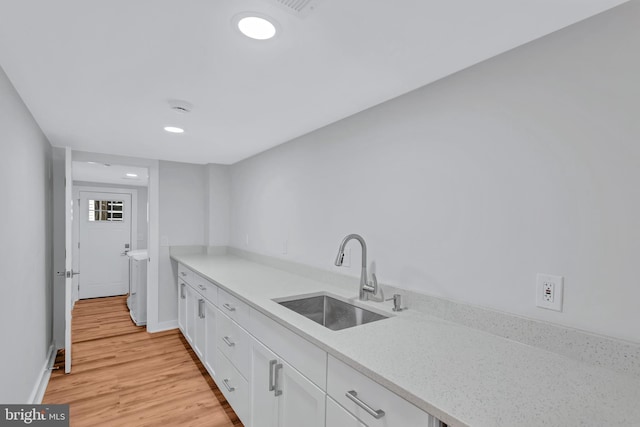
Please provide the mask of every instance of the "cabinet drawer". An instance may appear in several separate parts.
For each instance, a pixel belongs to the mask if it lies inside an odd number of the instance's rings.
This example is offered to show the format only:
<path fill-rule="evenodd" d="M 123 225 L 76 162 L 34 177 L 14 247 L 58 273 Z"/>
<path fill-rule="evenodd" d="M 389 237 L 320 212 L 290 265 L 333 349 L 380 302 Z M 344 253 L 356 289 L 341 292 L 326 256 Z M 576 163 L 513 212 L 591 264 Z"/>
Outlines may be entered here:
<path fill-rule="evenodd" d="M 218 309 L 217 316 L 217 332 L 216 336 L 217 342 L 217 346 L 221 351 L 245 378 L 249 378 L 250 370 L 250 338 L 247 332 Z"/>
<path fill-rule="evenodd" d="M 339 405 L 331 398 L 327 396 L 326 403 L 326 427 L 368 427 Z"/>
<path fill-rule="evenodd" d="M 178 277 L 193 288 L 212 304 L 217 305 L 218 298 L 217 295 L 218 290 L 217 286 L 183 265 L 179 263 L 178 268 Z"/>
<path fill-rule="evenodd" d="M 218 387 L 222 392 L 235 412 L 243 423 L 248 426 L 250 421 L 249 400 L 250 393 L 248 381 L 242 376 L 222 352 L 218 349 L 216 353 L 217 360 L 216 365 L 216 376 L 215 381 Z"/>
<path fill-rule="evenodd" d="M 222 289 L 219 289 L 218 294 L 218 305 L 221 311 L 243 327 L 247 329 L 249 322 L 249 306 L 232 295 Z"/>
<path fill-rule="evenodd" d="M 388 427 L 392 426 L 415 427 L 429 426 L 433 419 L 430 415 L 374 381 L 368 378 L 342 362 L 329 355 L 328 360 L 327 391 L 328 395 L 345 408 L 352 414 L 370 427 Z M 379 409 L 385 414 L 376 419 L 374 415 Z M 349 392 L 352 398 L 346 397 Z M 353 401 L 360 399 L 360 403 Z"/>
<path fill-rule="evenodd" d="M 259 312 L 251 308 L 251 323 L 249 329 L 250 333 L 266 346 L 293 366 L 322 390 L 326 390 L 326 363 L 327 353 L 323 350 Z"/>
<path fill-rule="evenodd" d="M 193 281 L 195 276 L 198 276 L 192 270 L 182 264 L 178 264 L 178 277 L 186 282 L 191 284 Z"/>
<path fill-rule="evenodd" d="M 195 290 L 203 296 L 207 300 L 212 304 L 217 305 L 218 298 L 217 295 L 218 290 L 217 286 L 206 280 L 201 277 L 197 282 L 197 284 L 193 286 Z"/>

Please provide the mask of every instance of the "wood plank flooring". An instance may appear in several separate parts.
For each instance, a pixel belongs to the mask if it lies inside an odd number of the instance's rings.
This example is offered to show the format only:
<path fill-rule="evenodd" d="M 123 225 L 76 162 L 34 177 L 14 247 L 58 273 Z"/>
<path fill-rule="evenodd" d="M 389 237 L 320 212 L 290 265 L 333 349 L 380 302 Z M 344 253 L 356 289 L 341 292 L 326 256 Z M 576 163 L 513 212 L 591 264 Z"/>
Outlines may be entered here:
<path fill-rule="evenodd" d="M 61 368 L 53 372 L 43 400 L 47 404 L 70 403 L 70 426 L 75 427 L 95 426 L 126 427 L 149 426 L 201 426 L 220 427 L 243 426 L 180 332 L 175 330 L 152 334 L 147 333 L 145 328 L 135 326 L 129 316 L 126 306 L 126 296 L 78 300 L 73 311 L 72 334 L 72 373 L 64 375 L 64 353 L 59 353 L 55 364 Z"/>

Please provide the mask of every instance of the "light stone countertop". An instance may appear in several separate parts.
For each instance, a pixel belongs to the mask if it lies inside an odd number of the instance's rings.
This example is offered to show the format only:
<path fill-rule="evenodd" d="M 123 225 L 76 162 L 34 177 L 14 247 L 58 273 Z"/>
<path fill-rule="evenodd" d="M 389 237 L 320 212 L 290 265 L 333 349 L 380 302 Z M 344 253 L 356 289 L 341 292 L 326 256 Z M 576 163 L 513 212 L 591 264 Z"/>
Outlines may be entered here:
<path fill-rule="evenodd" d="M 356 300 L 357 279 L 351 291 L 231 255 L 190 254 L 186 255 L 171 255 L 173 259 L 192 269 L 251 306 L 412 403 L 452 426 L 494 427 L 539 426 L 640 426 L 640 378 L 585 364 L 557 354 L 411 310 L 395 313 L 391 311 L 392 303 L 358 302 L 375 310 L 387 312 L 392 318 L 339 331 L 332 331 L 276 303 L 272 299 L 319 292 L 328 292 L 347 299 Z"/>

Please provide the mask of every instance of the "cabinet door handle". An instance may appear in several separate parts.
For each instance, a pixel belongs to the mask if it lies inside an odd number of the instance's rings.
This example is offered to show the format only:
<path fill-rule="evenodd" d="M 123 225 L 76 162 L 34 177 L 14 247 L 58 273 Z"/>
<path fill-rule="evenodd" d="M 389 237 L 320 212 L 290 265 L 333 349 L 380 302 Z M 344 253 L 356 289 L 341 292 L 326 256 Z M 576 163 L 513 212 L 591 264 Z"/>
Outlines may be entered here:
<path fill-rule="evenodd" d="M 228 391 L 231 392 L 235 391 L 235 388 L 229 385 L 229 380 L 227 379 L 223 379 L 223 382 Z"/>
<path fill-rule="evenodd" d="M 202 285 L 198 285 L 199 289 L 204 290 L 202 291 L 206 291 L 207 289 L 206 287 Z"/>
<path fill-rule="evenodd" d="M 181 299 L 185 299 L 186 298 L 185 293 L 185 284 L 183 283 L 181 283 L 180 294 Z"/>
<path fill-rule="evenodd" d="M 275 390 L 274 377 L 274 367 L 277 363 L 277 360 L 274 359 L 269 361 L 269 391 L 273 391 Z"/>
<path fill-rule="evenodd" d="M 232 312 L 236 310 L 236 308 L 232 306 L 228 303 L 225 303 L 224 305 L 223 303 L 223 307 L 227 309 L 227 310 Z"/>
<path fill-rule="evenodd" d="M 279 396 L 283 394 L 282 390 L 279 389 L 278 380 L 278 372 L 283 368 L 283 364 L 277 364 L 275 365 L 274 374 L 274 396 L 278 397 Z"/>
<path fill-rule="evenodd" d="M 230 347 L 236 346 L 235 345 L 235 343 L 230 340 L 228 336 L 224 336 L 223 339 L 223 341 Z"/>
<path fill-rule="evenodd" d="M 203 299 L 199 299 L 198 302 L 198 313 L 199 317 L 203 319 L 205 318 L 204 311 L 204 301 Z"/>
<path fill-rule="evenodd" d="M 353 390 L 346 392 L 345 396 L 352 401 L 361 408 L 365 410 L 367 413 L 376 419 L 380 419 L 385 415 L 384 411 L 380 409 L 376 410 L 358 398 L 357 392 Z"/>

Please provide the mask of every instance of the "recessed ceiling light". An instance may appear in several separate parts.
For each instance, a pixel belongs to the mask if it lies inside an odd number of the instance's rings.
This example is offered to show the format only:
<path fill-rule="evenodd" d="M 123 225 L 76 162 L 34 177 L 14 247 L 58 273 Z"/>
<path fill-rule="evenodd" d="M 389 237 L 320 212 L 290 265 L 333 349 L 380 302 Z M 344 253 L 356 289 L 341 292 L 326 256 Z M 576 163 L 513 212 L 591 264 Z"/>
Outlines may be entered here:
<path fill-rule="evenodd" d="M 134 173 L 126 173 L 127 178 L 128 177 L 132 177 L 133 178 L 138 177 L 138 175 Z"/>
<path fill-rule="evenodd" d="M 171 133 L 183 133 L 184 131 L 184 129 L 176 127 L 170 126 L 166 126 L 168 127 L 164 127 L 164 130 Z"/>
<path fill-rule="evenodd" d="M 265 17 L 255 16 L 243 16 L 238 20 L 237 25 L 238 29 L 247 37 L 258 40 L 267 40 L 273 38 L 277 33 L 275 24 Z"/>

